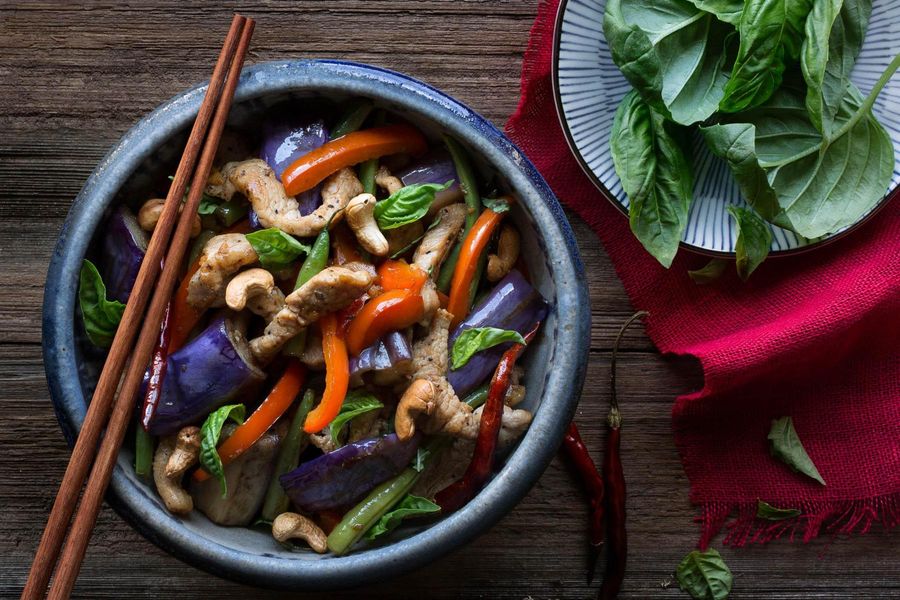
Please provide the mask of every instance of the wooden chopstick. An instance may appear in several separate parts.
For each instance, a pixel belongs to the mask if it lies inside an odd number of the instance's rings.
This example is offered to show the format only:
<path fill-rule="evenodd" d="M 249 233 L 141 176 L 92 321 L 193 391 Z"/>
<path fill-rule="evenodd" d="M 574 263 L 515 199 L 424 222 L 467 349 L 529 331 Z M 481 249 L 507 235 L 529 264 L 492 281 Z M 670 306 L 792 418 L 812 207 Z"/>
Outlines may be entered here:
<path fill-rule="evenodd" d="M 35 600 L 43 596 L 89 467 L 94 464 L 48 597 L 67 598 L 74 584 L 134 406 L 134 399 L 156 339 L 165 307 L 172 293 L 187 246 L 191 227 L 191 216 L 196 212 L 227 117 L 254 26 L 253 20 L 235 15 L 168 194 L 163 212 L 151 238 L 147 251 L 105 364 L 35 557 L 22 597 Z M 110 418 L 110 410 L 125 364 L 129 358 L 128 369 Z M 182 213 L 177 212 L 189 180 L 192 176 L 192 184 Z M 105 424 L 106 432 L 97 454 L 97 440 Z M 167 248 L 176 219 L 178 223 L 171 246 Z M 158 276 L 163 255 L 165 259 L 159 283 L 154 281 Z M 148 312 L 143 314 L 152 291 L 153 295 Z M 140 330 L 140 336 L 132 352 L 131 345 Z"/>

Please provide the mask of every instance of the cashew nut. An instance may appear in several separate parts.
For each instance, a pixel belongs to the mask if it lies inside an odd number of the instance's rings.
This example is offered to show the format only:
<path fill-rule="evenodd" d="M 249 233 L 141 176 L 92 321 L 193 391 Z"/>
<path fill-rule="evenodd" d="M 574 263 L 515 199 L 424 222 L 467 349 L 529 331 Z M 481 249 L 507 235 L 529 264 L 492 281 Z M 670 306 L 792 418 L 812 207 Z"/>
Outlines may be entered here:
<path fill-rule="evenodd" d="M 497 254 L 489 254 L 486 272 L 488 280 L 492 282 L 497 282 L 508 274 L 518 258 L 520 249 L 520 236 L 516 229 L 510 225 L 503 225 L 498 242 Z"/>
<path fill-rule="evenodd" d="M 225 295 L 226 305 L 233 310 L 238 311 L 248 308 L 253 313 L 263 317 L 268 323 L 274 315 L 284 307 L 284 294 L 275 284 L 273 275 L 267 270 L 260 268 L 253 268 L 244 271 L 235 276 L 227 285 Z"/>
<path fill-rule="evenodd" d="M 385 256 L 389 250 L 389 244 L 377 225 L 374 215 L 376 200 L 372 194 L 363 193 L 351 199 L 345 209 L 345 217 L 361 246 L 367 251 L 376 256 Z"/>
<path fill-rule="evenodd" d="M 167 471 L 168 464 L 175 451 L 177 442 L 177 436 L 168 436 L 161 439 L 154 455 L 153 466 L 153 478 L 160 497 L 169 511 L 174 514 L 189 514 L 193 508 L 193 500 L 189 493 L 181 487 L 181 476 L 183 472 L 175 477 L 168 476 Z"/>
<path fill-rule="evenodd" d="M 277 542 L 285 542 L 291 539 L 301 539 L 307 542 L 311 549 L 320 554 L 327 552 L 327 539 L 322 529 L 307 517 L 296 513 L 286 512 L 276 517 L 272 525 L 272 535 Z"/>
<path fill-rule="evenodd" d="M 139 225 L 145 231 L 152 232 L 155 228 L 163 211 L 165 200 L 156 198 L 147 201 L 140 207 L 137 217 Z M 196 237 L 201 232 L 201 221 L 199 215 L 195 214 L 192 219 L 191 238 Z M 179 215 L 183 209 L 183 204 L 179 208 Z"/>
<path fill-rule="evenodd" d="M 431 382 L 425 379 L 416 379 L 405 391 L 397 407 L 394 421 L 395 431 L 398 437 L 402 441 L 410 439 L 415 432 L 415 417 L 420 414 L 432 415 L 435 405 L 435 387 Z"/>
<path fill-rule="evenodd" d="M 512 384 L 509 388 L 505 397 L 505 402 L 507 406 L 514 407 L 518 405 L 525 398 L 526 392 L 525 386 Z"/>

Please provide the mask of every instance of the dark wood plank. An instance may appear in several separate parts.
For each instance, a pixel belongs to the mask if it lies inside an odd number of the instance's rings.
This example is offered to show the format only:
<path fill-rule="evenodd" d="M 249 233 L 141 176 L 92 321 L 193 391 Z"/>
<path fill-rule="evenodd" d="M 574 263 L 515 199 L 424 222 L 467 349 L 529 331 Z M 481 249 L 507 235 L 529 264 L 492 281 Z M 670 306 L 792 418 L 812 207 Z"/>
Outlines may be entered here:
<path fill-rule="evenodd" d="M 40 307 L 46 267 L 59 229 L 72 200 L 96 163 L 127 127 L 166 98 L 208 76 L 211 58 L 224 33 L 232 5 L 210 2 L 94 2 L 85 7 L 67 3 L 33 2 L 0 6 L 0 178 L 5 184 L 0 207 L 0 252 L 4 285 L 0 290 L 0 402 L 5 420 L 0 432 L 0 503 L 5 512 L 0 529 L 0 598 L 16 597 L 69 454 L 49 404 L 40 355 Z M 253 61 L 294 57 L 331 57 L 370 62 L 409 73 L 445 90 L 501 125 L 518 100 L 519 65 L 536 4 L 519 0 L 491 1 L 332 0 L 322 1 L 237 3 L 258 21 Z M 670 574 L 698 537 L 686 481 L 671 437 L 670 407 L 675 395 L 695 389 L 703 383 L 693 361 L 661 358 L 638 328 L 626 337 L 619 376 L 626 423 L 623 447 L 629 491 L 630 561 L 623 598 L 681 598 Z M 417 572 L 367 589 L 328 595 L 335 598 L 482 597 L 506 599 L 592 597 L 583 579 L 585 506 L 567 468 L 557 459 L 522 503 L 497 526 L 469 546 Z M 777 542 L 764 547 L 722 551 L 736 576 L 733 598 L 866 598 L 900 596 L 896 535 L 876 532 L 862 538 L 822 540 L 808 546 Z M 81 598 L 169 597 L 190 598 L 258 598 L 262 592 L 215 578 L 176 561 L 141 538 L 106 507 L 100 518 L 75 595 Z M 591 366 L 577 420 L 590 447 L 601 448 L 607 393 L 609 348 L 619 324 L 633 310 L 604 252 L 586 225 L 572 220 L 588 272 L 593 316 Z M 275 598 L 314 596 L 272 593 Z"/>

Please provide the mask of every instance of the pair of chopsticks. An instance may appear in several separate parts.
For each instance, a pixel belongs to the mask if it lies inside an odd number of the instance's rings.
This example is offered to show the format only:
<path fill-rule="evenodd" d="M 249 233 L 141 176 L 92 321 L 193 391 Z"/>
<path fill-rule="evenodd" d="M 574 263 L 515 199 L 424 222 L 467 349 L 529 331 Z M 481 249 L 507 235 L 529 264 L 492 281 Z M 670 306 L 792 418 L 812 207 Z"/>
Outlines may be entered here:
<path fill-rule="evenodd" d="M 68 598 L 74 585 L 135 404 L 134 400 L 158 336 L 161 323 L 176 283 L 189 240 L 192 217 L 196 213 L 228 115 L 254 28 L 254 20 L 235 14 L 207 90 L 167 196 L 163 211 L 154 231 L 94 393 L 34 559 L 22 596 L 22 600 L 36 600 L 43 597 L 59 557 L 59 562 L 47 597 L 56 600 Z M 183 211 L 178 212 L 190 180 L 190 187 Z M 77 500 L 87 477 L 87 482 L 80 504 Z M 98 448 L 101 432 L 105 426 L 106 431 Z M 77 512 L 68 528 L 77 504 Z"/>

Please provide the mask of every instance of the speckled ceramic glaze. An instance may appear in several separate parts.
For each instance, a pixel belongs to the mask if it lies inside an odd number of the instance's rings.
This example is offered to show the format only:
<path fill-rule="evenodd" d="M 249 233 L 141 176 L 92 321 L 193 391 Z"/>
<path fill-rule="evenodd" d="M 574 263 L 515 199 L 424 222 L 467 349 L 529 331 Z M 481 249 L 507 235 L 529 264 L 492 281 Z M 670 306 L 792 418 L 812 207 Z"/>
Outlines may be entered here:
<path fill-rule="evenodd" d="M 510 141 L 490 123 L 455 100 L 412 78 L 374 67 L 335 61 L 293 61 L 259 64 L 243 70 L 231 117 L 232 124 L 251 128 L 275 102 L 297 97 L 319 96 L 338 100 L 352 96 L 370 97 L 380 106 L 398 112 L 433 135 L 445 130 L 467 145 L 487 172 L 493 172 L 521 199 L 512 216 L 523 233 L 523 251 L 536 286 L 553 306 L 541 334 L 526 355 L 527 407 L 535 411 L 533 424 L 500 471 L 472 502 L 455 514 L 432 523 L 402 527 L 377 546 L 360 547 L 346 558 L 284 550 L 263 532 L 216 526 L 196 511 L 185 519 L 168 514 L 153 491 L 134 475 L 130 445 L 122 449 L 107 498 L 117 511 L 150 540 L 183 560 L 221 576 L 268 587 L 320 589 L 361 585 L 419 567 L 473 539 L 499 520 L 527 493 L 550 461 L 575 408 L 584 377 L 589 341 L 589 304 L 584 275 L 572 232 L 554 195 L 532 165 Z M 84 257 L 95 250 L 98 226 L 116 203 L 139 203 L 172 170 L 206 89 L 204 85 L 174 97 L 132 128 L 95 169 L 75 201 L 63 227 L 48 271 L 43 310 L 44 360 L 51 395 L 62 429 L 71 444 L 80 427 L 103 359 L 84 341 L 75 305 L 79 268 Z"/>

